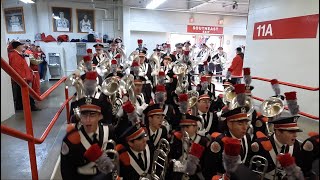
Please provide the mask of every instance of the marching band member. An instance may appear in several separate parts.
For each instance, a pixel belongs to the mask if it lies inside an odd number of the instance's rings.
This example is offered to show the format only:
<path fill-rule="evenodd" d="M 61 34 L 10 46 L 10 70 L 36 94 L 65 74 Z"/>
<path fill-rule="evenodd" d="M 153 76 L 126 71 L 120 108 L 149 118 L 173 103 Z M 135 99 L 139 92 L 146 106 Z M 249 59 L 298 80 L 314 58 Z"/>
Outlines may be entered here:
<path fill-rule="evenodd" d="M 93 58 L 93 53 L 91 48 L 89 48 L 86 50 L 88 57 L 89 55 L 92 60 Z"/>
<path fill-rule="evenodd" d="M 222 75 L 222 72 L 224 68 L 224 64 L 226 63 L 227 58 L 227 54 L 224 52 L 222 47 L 219 47 L 218 49 L 218 53 L 214 55 L 211 59 L 211 62 L 210 63 L 214 64 L 214 68 L 212 72 L 214 72 L 218 75 Z M 218 82 L 222 83 L 222 77 L 216 77 L 217 81 Z M 210 62 L 210 59 L 209 60 Z"/>
<path fill-rule="evenodd" d="M 145 95 L 143 91 L 143 86 L 145 82 L 146 81 L 144 77 L 136 77 L 135 75 L 134 79 L 134 83 L 135 87 L 134 91 L 136 96 L 137 102 L 136 100 L 136 105 L 135 105 L 137 110 L 137 114 L 142 118 L 143 112 L 148 106 L 148 104 L 146 100 L 145 99 Z"/>
<path fill-rule="evenodd" d="M 196 58 L 195 58 L 198 65 L 198 69 L 195 70 L 199 70 L 197 71 L 199 72 L 195 71 L 196 73 L 197 74 L 198 74 L 204 71 L 204 64 L 203 66 L 204 61 L 208 61 L 209 59 L 209 53 L 207 49 L 208 49 L 207 45 L 204 43 L 201 44 L 201 49 L 199 53 L 197 54 Z"/>
<path fill-rule="evenodd" d="M 103 51 L 104 46 L 101 44 L 96 44 L 92 47 L 94 47 L 96 52 L 93 57 L 92 62 L 96 67 L 106 56 Z"/>
<path fill-rule="evenodd" d="M 181 131 L 175 131 L 173 137 L 171 147 L 174 147 L 174 150 L 170 150 L 169 157 L 171 160 L 175 159 L 169 168 L 168 174 L 167 176 L 174 179 L 179 180 L 184 176 L 188 175 L 190 180 L 194 180 L 203 179 L 202 170 L 202 164 L 204 160 L 203 153 L 205 148 L 206 148 L 209 141 L 205 136 L 202 136 L 197 133 L 198 129 L 198 126 L 201 121 L 199 117 L 187 114 L 186 113 L 185 119 L 181 119 L 180 123 Z M 183 130 L 188 133 L 190 139 L 188 144 L 189 148 L 185 148 L 184 138 L 182 134 Z M 180 163 L 184 166 L 183 170 L 174 170 L 179 166 Z"/>
<path fill-rule="evenodd" d="M 138 39 L 137 42 L 138 43 L 138 47 L 135 49 L 138 51 L 143 50 L 143 40 L 142 39 Z"/>
<path fill-rule="evenodd" d="M 220 132 L 219 127 L 218 117 L 217 117 L 216 113 L 208 111 L 211 103 L 211 99 L 209 95 L 203 91 L 201 91 L 198 98 L 197 105 L 198 112 L 197 115 L 201 118 L 202 126 L 201 131 L 202 129 L 202 135 L 205 136 L 208 134 L 212 134 L 214 132 Z"/>
<path fill-rule="evenodd" d="M 240 141 L 241 145 L 241 154 L 240 152 L 241 159 L 241 163 L 248 165 L 252 154 L 250 149 L 251 141 L 249 134 L 247 134 L 248 124 L 249 118 L 248 120 L 247 113 L 248 109 L 245 107 L 239 107 L 222 114 L 222 117 L 224 117 L 227 124 L 228 130 L 223 133 L 215 132 L 211 134 L 212 140 L 208 149 L 205 154 L 205 158 L 211 161 L 205 161 L 204 168 L 204 176 L 209 179 L 214 175 L 219 173 L 221 174 L 225 172 L 223 165 L 222 155 L 223 143 L 223 137 L 231 137 Z"/>
<path fill-rule="evenodd" d="M 97 177 L 111 178 L 110 173 L 114 166 L 110 158 L 102 155 L 102 159 L 96 160 L 100 157 L 94 158 L 92 156 L 99 156 L 95 153 L 98 151 L 92 151 L 93 146 L 98 146 L 99 151 L 103 151 L 107 148 L 106 146 L 109 139 L 114 139 L 113 132 L 113 128 L 110 126 L 102 124 L 100 121 L 103 117 L 101 113 L 101 105 L 99 101 L 93 97 L 87 96 L 79 100 L 80 106 L 80 121 L 75 124 L 69 124 L 67 128 L 67 133 L 63 140 L 61 150 L 61 174 L 63 179 L 87 179 Z M 93 160 L 96 162 L 89 162 Z"/>
<path fill-rule="evenodd" d="M 301 144 L 301 153 L 303 157 L 304 158 L 299 159 L 295 159 L 298 161 L 303 172 L 305 177 L 311 179 L 316 179 L 317 175 L 317 171 L 316 173 L 313 167 L 314 166 L 319 164 L 319 132 L 310 132 L 308 133 L 309 137 Z"/>
<path fill-rule="evenodd" d="M 151 94 L 152 90 L 152 88 L 153 78 L 151 74 L 152 70 L 152 69 L 149 63 L 146 62 L 146 50 L 143 50 L 139 51 L 139 61 L 140 67 L 139 76 L 141 76 L 145 78 L 146 80 L 145 84 L 143 86 L 143 90 L 146 96 L 145 97 L 146 103 L 149 103 L 152 98 Z"/>
<path fill-rule="evenodd" d="M 152 143 L 153 144 L 155 149 L 158 147 L 158 144 L 161 138 L 167 139 L 168 137 L 168 132 L 166 127 L 164 126 L 163 125 L 165 114 L 162 108 L 159 104 L 152 104 L 154 105 L 150 105 L 144 110 L 146 127 L 147 131 L 146 131 L 149 138 L 150 143 Z"/>
<path fill-rule="evenodd" d="M 173 106 L 170 104 L 166 103 L 167 98 L 167 94 L 166 87 L 163 85 L 159 84 L 156 86 L 155 95 L 155 103 L 160 105 L 165 115 L 164 120 L 162 125 L 163 125 L 167 128 L 167 132 L 170 132 L 173 126 L 175 128 L 177 124 L 178 123 L 174 122 L 175 112 Z"/>
<path fill-rule="evenodd" d="M 120 159 L 120 176 L 125 180 L 141 179 L 146 178 L 150 178 L 151 167 L 152 163 L 154 149 L 151 144 L 147 144 L 147 135 L 145 130 L 137 124 L 130 127 L 125 131 L 121 137 L 123 139 L 123 143 L 117 145 L 116 150 L 118 151 Z"/>
<path fill-rule="evenodd" d="M 182 62 L 184 57 L 183 50 L 183 45 L 182 43 L 178 43 L 175 45 L 176 49 L 176 53 L 174 54 L 174 58 L 172 58 L 173 63 L 174 62 L 176 61 L 180 61 Z"/>

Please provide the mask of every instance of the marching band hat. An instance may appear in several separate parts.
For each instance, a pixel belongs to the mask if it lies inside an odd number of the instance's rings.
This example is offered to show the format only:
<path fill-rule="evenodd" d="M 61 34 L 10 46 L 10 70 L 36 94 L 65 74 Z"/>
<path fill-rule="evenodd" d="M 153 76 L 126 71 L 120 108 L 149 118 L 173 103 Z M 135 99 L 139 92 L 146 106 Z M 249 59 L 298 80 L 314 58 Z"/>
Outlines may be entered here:
<path fill-rule="evenodd" d="M 274 129 L 284 130 L 291 131 L 302 132 L 302 130 L 298 127 L 297 120 L 300 117 L 298 116 L 291 116 L 289 117 L 281 117 L 277 119 L 273 120 L 275 121 L 270 121 L 270 123 L 274 124 Z"/>
<path fill-rule="evenodd" d="M 99 44 L 95 44 L 93 47 L 97 48 L 95 49 L 101 49 L 105 47 L 103 45 L 98 43 Z"/>
<path fill-rule="evenodd" d="M 147 53 L 145 49 L 143 49 L 139 51 L 139 56 L 145 56 Z"/>
<path fill-rule="evenodd" d="M 134 84 L 144 84 L 146 80 L 144 77 L 140 76 L 138 77 L 134 76 Z"/>
<path fill-rule="evenodd" d="M 165 60 L 167 60 L 172 61 L 172 57 L 171 59 L 170 55 L 166 55 L 162 58 Z"/>
<path fill-rule="evenodd" d="M 201 46 L 209 47 L 205 44 L 207 43 L 202 43 Z"/>
<path fill-rule="evenodd" d="M 138 44 L 142 44 L 143 42 L 143 40 L 142 39 L 138 39 L 137 42 Z"/>
<path fill-rule="evenodd" d="M 201 122 L 201 118 L 200 117 L 187 114 L 186 113 L 186 118 L 180 121 L 179 125 L 181 126 L 192 125 L 196 126 L 200 123 L 198 122 Z"/>
<path fill-rule="evenodd" d="M 165 114 L 163 110 L 160 106 L 159 104 L 152 104 L 154 105 L 150 105 L 143 111 L 144 113 L 147 117 L 155 115 L 161 115 L 165 116 Z"/>
<path fill-rule="evenodd" d="M 245 94 L 247 95 L 251 95 L 251 92 L 254 88 L 254 86 L 246 86 L 245 89 Z"/>
<path fill-rule="evenodd" d="M 182 48 L 184 45 L 182 43 L 178 43 L 174 46 L 177 48 Z"/>
<path fill-rule="evenodd" d="M 224 79 L 223 82 L 223 86 L 228 86 L 232 85 L 233 86 L 236 84 L 235 80 L 228 79 Z"/>
<path fill-rule="evenodd" d="M 80 111 L 81 112 L 97 112 L 101 113 L 101 106 L 102 106 L 99 100 L 95 98 L 89 97 L 84 97 L 78 100 Z"/>
<path fill-rule="evenodd" d="M 18 46 L 23 45 L 24 45 L 24 44 L 18 41 L 13 41 L 11 44 L 13 49 L 16 49 Z"/>
<path fill-rule="evenodd" d="M 222 114 L 221 117 L 225 117 L 227 121 L 233 122 L 238 121 L 250 121 L 250 120 L 247 115 L 247 113 L 249 110 L 249 108 L 247 107 L 239 107 L 237 108 L 236 108 L 232 110 L 230 110 Z"/>
<path fill-rule="evenodd" d="M 184 45 L 189 44 L 187 45 L 191 45 L 190 41 L 186 41 L 185 43 L 184 41 Z"/>
<path fill-rule="evenodd" d="M 219 47 L 218 50 L 223 50 L 223 47 Z"/>
<path fill-rule="evenodd" d="M 131 141 L 142 138 L 142 137 L 146 137 L 147 135 L 144 129 L 145 128 L 143 128 L 138 125 L 134 125 L 130 127 L 119 137 L 121 138 L 125 138 L 126 141 Z"/>
<path fill-rule="evenodd" d="M 118 37 L 114 39 L 114 42 L 117 43 L 122 43 L 122 39 L 119 37 Z"/>

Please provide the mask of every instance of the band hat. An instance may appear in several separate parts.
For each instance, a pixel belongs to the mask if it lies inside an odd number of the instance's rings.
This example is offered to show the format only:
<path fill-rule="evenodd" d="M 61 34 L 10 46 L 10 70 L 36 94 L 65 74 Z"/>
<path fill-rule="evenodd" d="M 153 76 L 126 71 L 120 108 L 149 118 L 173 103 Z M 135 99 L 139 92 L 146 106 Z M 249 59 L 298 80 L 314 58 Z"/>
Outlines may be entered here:
<path fill-rule="evenodd" d="M 165 116 L 165 114 L 163 110 L 160 106 L 159 104 L 154 104 L 150 105 L 143 111 L 144 113 L 147 117 L 155 115 L 161 115 Z"/>
<path fill-rule="evenodd" d="M 145 129 L 143 128 L 138 125 L 134 125 L 130 127 L 119 137 L 125 137 L 125 140 L 128 141 L 132 141 L 136 139 L 138 139 L 142 137 L 146 137 L 147 135 Z"/>
<path fill-rule="evenodd" d="M 98 43 L 99 44 L 96 44 L 92 47 L 95 47 L 95 49 L 103 49 L 105 47 L 103 45 Z"/>
<path fill-rule="evenodd" d="M 184 45 L 182 43 L 178 43 L 174 46 L 177 48 L 182 48 Z"/>
<path fill-rule="evenodd" d="M 201 118 L 199 117 L 187 114 L 186 113 L 186 118 L 180 121 L 179 125 L 181 126 L 185 126 L 192 125 L 196 126 L 200 123 L 198 122 L 201 122 Z"/>
<path fill-rule="evenodd" d="M 139 51 L 139 56 L 145 56 L 147 54 L 146 50 L 143 49 Z"/>
<path fill-rule="evenodd" d="M 80 112 L 97 112 L 101 113 L 101 104 L 98 99 L 91 97 L 84 97 L 78 100 L 79 104 Z"/>
<path fill-rule="evenodd" d="M 240 107 L 236 108 L 232 110 L 230 110 L 222 114 L 221 117 L 227 118 L 226 119 L 226 120 L 231 122 L 240 121 L 250 121 L 250 120 L 247 115 L 247 113 L 249 110 L 249 108 L 247 107 Z"/>
<path fill-rule="evenodd" d="M 16 49 L 18 46 L 23 45 L 24 45 L 24 44 L 18 41 L 13 41 L 11 44 L 13 49 Z"/>
<path fill-rule="evenodd" d="M 171 59 L 170 55 L 167 55 L 162 58 L 165 60 L 167 60 L 172 61 L 172 57 Z"/>
<path fill-rule="evenodd" d="M 285 130 L 290 131 L 303 132 L 299 127 L 297 123 L 299 116 L 291 116 L 287 117 L 281 117 L 272 121 L 268 122 L 274 124 L 274 129 Z"/>
<path fill-rule="evenodd" d="M 144 84 L 146 80 L 144 77 L 140 76 L 136 77 L 135 75 L 134 77 L 134 84 Z"/>

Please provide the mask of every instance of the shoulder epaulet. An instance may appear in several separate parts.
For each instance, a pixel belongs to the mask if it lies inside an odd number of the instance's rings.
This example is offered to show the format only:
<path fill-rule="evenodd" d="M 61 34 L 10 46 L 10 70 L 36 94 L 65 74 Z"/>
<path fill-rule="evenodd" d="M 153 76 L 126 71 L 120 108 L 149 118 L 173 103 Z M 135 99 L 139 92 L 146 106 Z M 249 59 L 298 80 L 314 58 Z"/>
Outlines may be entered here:
<path fill-rule="evenodd" d="M 263 133 L 261 131 L 257 131 L 256 133 L 256 137 L 257 137 L 256 141 L 261 144 L 264 149 L 264 150 L 268 151 L 272 150 L 272 145 L 269 138 Z"/>
<path fill-rule="evenodd" d="M 181 140 L 182 136 L 182 133 L 180 131 L 176 131 L 175 133 L 174 131 L 174 135 L 177 139 Z"/>
<path fill-rule="evenodd" d="M 219 180 L 223 177 L 219 175 L 214 175 L 211 180 Z"/>
<path fill-rule="evenodd" d="M 80 135 L 78 131 L 75 126 L 75 124 L 68 124 L 67 129 L 67 135 L 66 135 L 68 140 L 73 144 L 79 144 L 81 142 L 80 139 Z"/>
<path fill-rule="evenodd" d="M 212 138 L 214 139 L 221 135 L 221 133 L 217 132 L 213 132 L 211 135 Z"/>
<path fill-rule="evenodd" d="M 125 149 L 125 148 L 122 144 L 118 144 L 116 147 L 116 149 L 119 153 L 119 160 L 126 166 L 130 166 L 130 158 L 128 153 Z"/>

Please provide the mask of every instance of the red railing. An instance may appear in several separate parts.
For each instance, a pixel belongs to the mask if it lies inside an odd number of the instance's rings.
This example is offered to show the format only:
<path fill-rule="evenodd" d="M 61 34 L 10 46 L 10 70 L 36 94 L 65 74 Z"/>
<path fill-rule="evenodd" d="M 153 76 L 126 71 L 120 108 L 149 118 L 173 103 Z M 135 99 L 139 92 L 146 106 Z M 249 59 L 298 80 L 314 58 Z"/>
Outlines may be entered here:
<path fill-rule="evenodd" d="M 1 125 L 1 133 L 3 133 L 23 140 L 28 141 L 28 145 L 30 162 L 32 177 L 33 180 L 38 180 L 38 173 L 36 159 L 35 144 L 41 144 L 46 138 L 65 107 L 66 107 L 67 119 L 68 123 L 70 118 L 69 109 L 69 101 L 73 98 L 68 96 L 68 90 L 67 85 L 65 89 L 65 94 L 66 100 L 55 115 L 39 139 L 34 137 L 32 120 L 30 102 L 29 97 L 29 93 L 35 100 L 41 101 L 45 99 L 59 86 L 66 80 L 66 77 L 63 77 L 50 88 L 40 96 L 32 89 L 28 85 L 23 79 L 2 57 L 1 59 L 1 68 L 21 87 L 23 107 L 24 114 L 26 125 L 26 134 L 19 131 L 4 125 Z"/>

